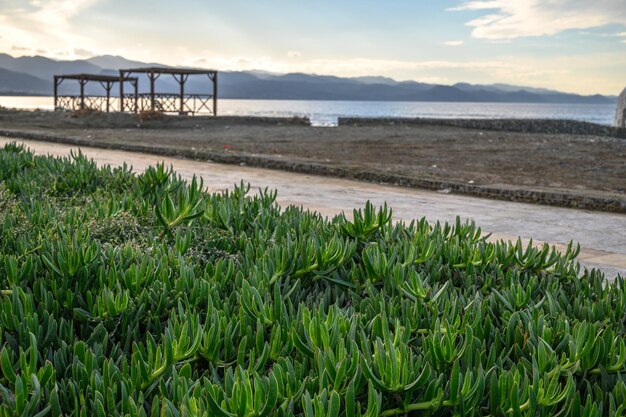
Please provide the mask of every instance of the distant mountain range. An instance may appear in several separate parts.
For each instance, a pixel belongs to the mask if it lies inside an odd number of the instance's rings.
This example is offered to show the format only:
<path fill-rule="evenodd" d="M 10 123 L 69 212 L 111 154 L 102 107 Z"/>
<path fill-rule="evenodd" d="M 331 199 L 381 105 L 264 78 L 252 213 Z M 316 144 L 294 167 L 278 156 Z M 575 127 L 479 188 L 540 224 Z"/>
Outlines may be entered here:
<path fill-rule="evenodd" d="M 407 81 L 400 82 L 386 77 L 377 76 L 348 78 L 297 73 L 277 74 L 261 71 L 219 72 L 219 98 L 248 99 L 336 100 L 394 101 L 484 102 L 571 103 L 610 104 L 615 103 L 617 97 L 598 95 L 585 96 L 538 88 L 524 87 L 505 84 L 478 85 L 459 83 L 450 86 Z M 87 73 L 117 75 L 120 68 L 127 68 L 163 65 L 133 61 L 117 56 L 106 55 L 83 60 L 59 61 L 39 56 L 16 58 L 0 52 L 0 94 L 22 94 L 51 95 L 53 91 L 53 75 Z M 190 77 L 185 91 L 201 93 L 210 91 L 209 84 L 203 77 Z M 178 85 L 171 77 L 163 76 L 157 82 L 157 88 L 163 92 L 178 92 Z M 61 93 L 78 92 L 77 84 L 68 81 L 61 86 Z M 98 94 L 102 91 L 95 83 L 87 88 L 87 94 Z M 149 83 L 140 77 L 140 91 L 145 92 Z"/>

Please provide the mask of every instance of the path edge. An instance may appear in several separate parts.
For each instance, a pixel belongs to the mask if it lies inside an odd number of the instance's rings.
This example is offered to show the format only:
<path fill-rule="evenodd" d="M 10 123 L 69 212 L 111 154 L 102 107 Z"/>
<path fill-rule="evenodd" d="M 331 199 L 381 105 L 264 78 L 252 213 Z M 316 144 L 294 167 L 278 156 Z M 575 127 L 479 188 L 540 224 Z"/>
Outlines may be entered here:
<path fill-rule="evenodd" d="M 34 140 L 55 143 L 104 149 L 110 149 L 205 161 L 270 169 L 346 179 L 411 188 L 415 188 L 506 201 L 527 203 L 570 208 L 626 214 L 626 197 L 614 195 L 601 196 L 591 195 L 579 192 L 550 191 L 537 189 L 502 186 L 490 186 L 412 177 L 389 173 L 381 173 L 358 169 L 351 169 L 308 162 L 280 160 L 280 159 L 242 154 L 232 152 L 222 153 L 189 149 L 178 149 L 132 144 L 116 144 L 81 138 L 45 134 L 25 131 L 5 130 L 0 129 L 0 135 L 14 139 Z"/>

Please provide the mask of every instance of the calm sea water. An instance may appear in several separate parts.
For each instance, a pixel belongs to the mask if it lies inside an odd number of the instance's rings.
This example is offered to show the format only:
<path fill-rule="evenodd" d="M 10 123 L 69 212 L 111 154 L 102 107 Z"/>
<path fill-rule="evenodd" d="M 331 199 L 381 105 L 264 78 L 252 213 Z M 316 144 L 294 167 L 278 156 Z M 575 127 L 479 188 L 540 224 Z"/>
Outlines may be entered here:
<path fill-rule="evenodd" d="M 520 118 L 566 119 L 584 121 L 607 125 L 613 125 L 615 118 L 616 105 L 612 104 L 547 104 L 525 103 L 461 103 L 439 102 L 382 102 L 360 101 L 308 101 L 286 100 L 242 100 L 220 99 L 218 105 L 219 115 L 228 115 L 280 117 L 305 116 L 309 117 L 313 125 L 330 126 L 337 125 L 337 117 L 414 117 L 437 118 Z M 52 97 L 24 97 L 0 96 L 0 106 L 28 109 L 37 108 L 51 110 L 53 106 Z"/>

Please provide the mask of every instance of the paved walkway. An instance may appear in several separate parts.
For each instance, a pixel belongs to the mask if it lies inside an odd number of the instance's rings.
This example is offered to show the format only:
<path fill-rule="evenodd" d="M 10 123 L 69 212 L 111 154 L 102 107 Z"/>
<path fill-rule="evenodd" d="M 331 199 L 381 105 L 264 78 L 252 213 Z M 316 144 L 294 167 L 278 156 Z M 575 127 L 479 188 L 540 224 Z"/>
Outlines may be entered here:
<path fill-rule="evenodd" d="M 381 205 L 386 201 L 393 210 L 395 219 L 408 221 L 425 217 L 430 221 L 454 221 L 457 214 L 465 219 L 472 219 L 487 232 L 493 233 L 493 239 L 515 240 L 518 236 L 525 240 L 532 237 L 535 242 L 548 242 L 557 246 L 564 245 L 571 240 L 580 243 L 583 249 L 579 258 L 586 267 L 601 267 L 609 278 L 620 274 L 626 277 L 626 215 L 500 201 L 421 190 L 402 188 L 287 172 L 164 157 L 146 154 L 82 147 L 82 152 L 100 164 L 119 165 L 125 161 L 137 171 L 142 171 L 148 166 L 160 161 L 172 164 L 175 170 L 186 179 L 195 174 L 201 176 L 210 192 L 223 190 L 243 180 L 256 188 L 278 189 L 278 202 L 284 206 L 292 204 L 314 210 L 330 217 L 342 211 L 351 213 L 353 208 L 361 208 L 368 199 L 375 205 Z M 24 140 L 24 144 L 37 153 L 65 157 L 73 147 L 66 145 Z M 15 139 L 0 138 L 0 146 Z"/>

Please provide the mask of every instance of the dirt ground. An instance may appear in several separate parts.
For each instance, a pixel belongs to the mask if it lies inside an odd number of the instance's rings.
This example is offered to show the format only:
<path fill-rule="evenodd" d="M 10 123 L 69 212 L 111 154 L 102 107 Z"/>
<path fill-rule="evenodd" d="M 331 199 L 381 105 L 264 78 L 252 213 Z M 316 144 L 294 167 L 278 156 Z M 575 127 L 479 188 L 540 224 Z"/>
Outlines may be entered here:
<path fill-rule="evenodd" d="M 139 121 L 134 115 L 118 114 L 94 114 L 73 118 L 69 114 L 45 112 L 18 112 L 3 110 L 0 114 L 0 130 L 24 131 L 85 139 L 113 144 L 122 143 L 142 144 L 153 147 L 181 148 L 310 162 L 349 169 L 354 168 L 376 173 L 392 173 L 411 177 L 487 185 L 503 185 L 554 190 L 574 190 L 598 194 L 608 193 L 623 198 L 626 193 L 626 140 L 619 138 L 562 134 L 530 134 L 458 128 L 438 125 L 383 125 L 324 127 L 310 127 L 297 120 L 272 121 L 249 118 L 168 117 L 164 119 Z"/>

